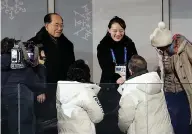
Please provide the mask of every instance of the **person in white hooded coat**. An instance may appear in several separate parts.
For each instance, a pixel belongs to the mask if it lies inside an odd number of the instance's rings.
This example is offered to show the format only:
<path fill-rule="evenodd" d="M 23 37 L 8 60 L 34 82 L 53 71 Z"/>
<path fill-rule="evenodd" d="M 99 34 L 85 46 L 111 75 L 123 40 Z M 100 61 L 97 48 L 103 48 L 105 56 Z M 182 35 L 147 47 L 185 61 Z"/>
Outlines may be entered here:
<path fill-rule="evenodd" d="M 100 87 L 95 84 L 88 83 L 90 82 L 90 80 L 89 67 L 82 60 L 78 60 L 73 64 L 69 70 L 68 74 L 67 74 L 69 81 L 58 81 L 57 90 L 57 100 L 56 106 L 57 110 L 58 128 L 58 133 L 61 134 L 94 134 L 96 133 L 95 128 L 95 124 L 100 122 L 101 121 L 102 121 L 104 115 L 102 107 L 97 97 L 97 95 L 100 89 Z"/>
<path fill-rule="evenodd" d="M 147 69 L 147 64 L 144 58 L 140 56 L 136 55 L 131 58 L 131 59 L 128 65 L 128 67 L 132 76 L 122 85 L 117 89 L 122 96 L 120 100 L 119 119 L 118 124 L 121 131 L 128 134 L 174 134 L 166 103 L 163 91 L 161 90 L 162 86 L 160 78 L 157 72 L 148 72 Z"/>

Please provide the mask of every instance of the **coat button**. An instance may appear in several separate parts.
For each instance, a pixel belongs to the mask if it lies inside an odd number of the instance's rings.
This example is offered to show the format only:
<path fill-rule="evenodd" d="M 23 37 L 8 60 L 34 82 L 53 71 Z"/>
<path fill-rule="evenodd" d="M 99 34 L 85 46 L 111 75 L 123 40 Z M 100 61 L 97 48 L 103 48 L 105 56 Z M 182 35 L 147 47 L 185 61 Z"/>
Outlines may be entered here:
<path fill-rule="evenodd" d="M 182 68 L 182 65 L 180 65 L 180 68 Z"/>
<path fill-rule="evenodd" d="M 185 75 L 183 78 L 184 79 L 186 79 Z"/>

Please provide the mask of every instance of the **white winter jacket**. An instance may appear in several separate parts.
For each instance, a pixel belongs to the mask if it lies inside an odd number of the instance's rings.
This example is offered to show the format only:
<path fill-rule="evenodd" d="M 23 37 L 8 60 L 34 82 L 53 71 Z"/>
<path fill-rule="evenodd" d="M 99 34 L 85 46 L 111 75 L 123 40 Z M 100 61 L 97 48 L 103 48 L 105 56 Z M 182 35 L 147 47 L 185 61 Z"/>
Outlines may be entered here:
<path fill-rule="evenodd" d="M 58 128 L 59 134 L 95 134 L 95 123 L 100 123 L 98 122 L 102 121 L 104 115 L 103 110 L 99 101 L 97 97 L 97 95 L 100 89 L 100 87 L 94 84 L 81 83 L 77 82 L 63 81 L 59 81 L 57 87 L 57 102 L 56 106 L 57 110 Z"/>
<path fill-rule="evenodd" d="M 161 81 L 157 73 L 155 72 L 151 72 L 136 77 L 129 80 L 119 87 L 118 90 L 122 96 L 120 100 L 119 119 L 118 123 L 119 127 L 122 132 L 127 132 L 127 134 L 174 134 L 166 103 L 163 91 L 161 90 L 162 86 Z"/>

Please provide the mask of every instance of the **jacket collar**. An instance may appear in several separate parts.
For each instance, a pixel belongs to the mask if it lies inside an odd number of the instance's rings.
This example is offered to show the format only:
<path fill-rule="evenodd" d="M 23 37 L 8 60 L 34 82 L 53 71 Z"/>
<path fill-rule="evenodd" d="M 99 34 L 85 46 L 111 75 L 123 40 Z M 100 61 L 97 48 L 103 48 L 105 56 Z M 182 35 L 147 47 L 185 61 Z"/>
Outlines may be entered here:
<path fill-rule="evenodd" d="M 128 80 L 136 77 L 144 74 L 148 73 L 148 70 L 144 70 L 142 71 L 141 71 L 132 75 L 128 78 Z"/>
<path fill-rule="evenodd" d="M 185 47 L 187 43 L 187 40 L 182 40 L 178 49 L 178 50 L 177 54 L 179 54 L 183 52 Z"/>
<path fill-rule="evenodd" d="M 49 38 L 55 43 L 57 43 L 57 42 L 59 39 L 64 37 L 64 36 L 63 32 L 60 37 L 56 38 L 50 35 L 44 26 L 43 26 L 37 34 L 36 36 L 39 37 L 37 38 L 41 40 Z"/>
<path fill-rule="evenodd" d="M 175 35 L 173 37 L 173 43 L 174 45 L 177 41 L 179 43 L 179 47 L 177 53 L 178 54 L 182 53 L 183 52 L 185 47 L 187 43 L 191 43 L 182 35 L 179 34 Z"/>

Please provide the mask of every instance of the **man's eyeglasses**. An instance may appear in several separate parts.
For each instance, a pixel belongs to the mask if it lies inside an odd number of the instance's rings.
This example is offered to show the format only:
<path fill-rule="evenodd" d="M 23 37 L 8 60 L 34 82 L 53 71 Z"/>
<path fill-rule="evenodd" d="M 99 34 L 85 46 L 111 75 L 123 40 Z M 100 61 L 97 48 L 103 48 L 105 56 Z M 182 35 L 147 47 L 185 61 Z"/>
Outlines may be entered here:
<path fill-rule="evenodd" d="M 50 24 L 52 25 L 56 28 L 63 28 L 65 26 L 62 24 Z"/>

